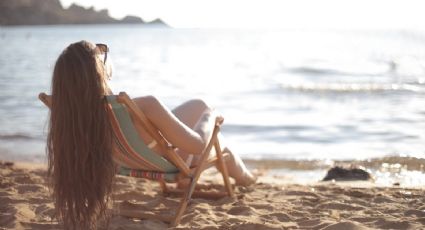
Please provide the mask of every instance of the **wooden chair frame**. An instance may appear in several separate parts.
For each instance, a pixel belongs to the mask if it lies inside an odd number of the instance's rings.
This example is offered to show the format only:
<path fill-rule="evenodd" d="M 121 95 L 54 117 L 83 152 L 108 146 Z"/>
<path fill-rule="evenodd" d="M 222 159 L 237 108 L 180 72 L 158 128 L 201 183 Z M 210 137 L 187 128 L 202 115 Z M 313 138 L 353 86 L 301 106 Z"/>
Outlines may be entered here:
<path fill-rule="evenodd" d="M 170 145 L 162 136 L 158 130 L 146 116 L 125 92 L 120 92 L 117 96 L 117 101 L 122 104 L 125 105 L 134 123 L 141 125 L 158 144 L 165 158 L 173 164 L 179 169 L 178 180 L 185 179 L 189 179 L 189 185 L 186 189 L 174 188 L 168 187 L 164 180 L 159 180 L 160 186 L 164 195 L 175 194 L 182 195 L 180 204 L 176 211 L 176 215 L 172 218 L 165 216 L 148 214 L 140 211 L 128 211 L 120 210 L 120 215 L 134 218 L 149 219 L 153 218 L 170 223 L 171 226 L 177 226 L 180 222 L 182 216 L 192 197 L 199 197 L 211 199 L 220 198 L 226 196 L 234 197 L 233 187 L 230 182 L 227 168 L 224 162 L 226 155 L 222 153 L 218 138 L 220 127 L 223 122 L 223 117 L 216 117 L 212 135 L 207 145 L 204 149 L 200 156 L 199 165 L 193 168 L 188 167 L 183 160 L 177 153 L 175 148 Z M 202 172 L 212 166 L 216 166 L 218 170 L 222 174 L 224 185 L 226 192 L 213 192 L 199 191 L 198 181 Z M 44 93 L 40 93 L 39 98 L 47 107 L 51 108 L 51 96 Z M 209 158 L 209 154 L 213 147 L 217 155 L 213 158 Z M 113 111 L 109 109 L 110 114 Z"/>

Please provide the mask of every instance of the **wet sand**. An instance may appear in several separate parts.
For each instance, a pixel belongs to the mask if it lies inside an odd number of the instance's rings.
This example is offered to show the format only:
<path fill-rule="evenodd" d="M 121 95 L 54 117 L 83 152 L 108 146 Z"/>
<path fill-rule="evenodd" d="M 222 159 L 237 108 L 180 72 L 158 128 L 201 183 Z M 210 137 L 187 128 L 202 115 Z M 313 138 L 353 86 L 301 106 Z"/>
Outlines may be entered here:
<path fill-rule="evenodd" d="M 249 187 L 236 187 L 236 196 L 232 198 L 224 198 L 217 200 L 193 199 L 183 216 L 181 224 L 174 229 L 420 229 L 425 227 L 425 188 L 381 187 L 376 186 L 371 182 L 321 182 L 301 185 L 288 182 L 282 177 L 262 176 L 257 184 Z M 0 165 L 0 229 L 62 229 L 54 216 L 54 206 L 47 186 L 45 166 L 41 164 L 27 164 L 19 163 L 12 165 L 6 165 L 3 161 Z M 144 210 L 148 212 L 156 210 L 160 210 L 163 214 L 172 215 L 174 210 L 177 206 L 179 199 L 175 197 L 162 197 L 158 184 L 147 180 L 117 176 L 114 189 L 114 203 L 111 209 L 112 213 L 118 213 L 118 210 Z M 160 221 L 132 219 L 117 215 L 113 215 L 110 220 L 109 229 L 167 229 L 168 225 Z M 207 171 L 203 182 L 221 182 L 218 174 L 214 171 Z"/>

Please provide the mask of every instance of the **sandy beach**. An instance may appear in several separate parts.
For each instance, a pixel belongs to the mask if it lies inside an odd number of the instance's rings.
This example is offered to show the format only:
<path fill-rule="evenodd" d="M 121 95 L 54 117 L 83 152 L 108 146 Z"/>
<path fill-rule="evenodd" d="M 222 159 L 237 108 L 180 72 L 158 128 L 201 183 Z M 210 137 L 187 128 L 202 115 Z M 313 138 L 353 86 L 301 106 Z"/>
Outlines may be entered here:
<path fill-rule="evenodd" d="M 216 200 L 193 199 L 183 217 L 180 225 L 174 229 L 423 229 L 425 225 L 425 192 L 424 188 L 377 187 L 371 182 L 337 182 L 317 183 L 305 185 L 286 183 L 284 179 L 266 175 L 259 178 L 258 184 L 248 187 L 236 187 L 236 196 L 232 198 L 224 198 Z M 54 217 L 54 206 L 47 186 L 45 165 L 28 163 L 10 163 L 2 162 L 0 168 L 0 229 L 62 229 Z M 160 188 L 157 183 L 142 179 L 117 176 L 114 189 L 114 203 L 111 209 L 111 213 L 117 213 L 121 210 L 141 210 L 150 211 L 159 210 L 163 213 L 171 215 L 177 205 L 178 197 L 163 197 L 159 192 Z M 167 229 L 168 225 L 160 221 L 131 219 L 114 214 L 110 220 L 109 229 Z M 204 177 L 204 183 L 218 181 L 220 177 L 213 171 L 207 171 Z"/>

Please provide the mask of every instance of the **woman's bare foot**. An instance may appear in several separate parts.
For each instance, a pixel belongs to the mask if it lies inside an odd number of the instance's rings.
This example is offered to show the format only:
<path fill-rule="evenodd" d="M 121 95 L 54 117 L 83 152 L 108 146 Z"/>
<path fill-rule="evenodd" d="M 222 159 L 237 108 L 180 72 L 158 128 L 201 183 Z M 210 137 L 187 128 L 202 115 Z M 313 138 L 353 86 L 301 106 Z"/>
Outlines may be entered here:
<path fill-rule="evenodd" d="M 242 178 L 235 179 L 235 184 L 239 186 L 248 186 L 256 183 L 257 179 L 258 179 L 256 175 L 254 175 L 250 172 L 246 172 Z"/>

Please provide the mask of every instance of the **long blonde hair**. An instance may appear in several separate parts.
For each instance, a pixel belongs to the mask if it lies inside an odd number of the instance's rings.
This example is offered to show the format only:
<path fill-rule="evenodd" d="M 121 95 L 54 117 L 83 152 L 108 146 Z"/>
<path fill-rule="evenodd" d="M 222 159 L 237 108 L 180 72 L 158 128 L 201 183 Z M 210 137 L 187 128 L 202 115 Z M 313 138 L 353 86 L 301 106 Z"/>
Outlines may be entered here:
<path fill-rule="evenodd" d="M 102 61 L 96 56 L 96 46 L 86 41 L 82 41 L 69 45 L 58 58 L 54 68 L 52 80 L 52 102 L 46 150 L 48 159 L 48 174 L 50 178 L 57 213 L 59 218 L 67 229 L 95 229 L 97 221 L 100 217 L 106 217 L 106 210 L 110 199 L 113 178 L 115 174 L 115 168 L 112 156 L 112 130 L 106 110 L 104 96 L 107 92 L 106 77 Z"/>

